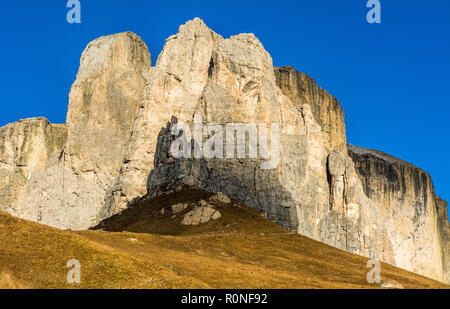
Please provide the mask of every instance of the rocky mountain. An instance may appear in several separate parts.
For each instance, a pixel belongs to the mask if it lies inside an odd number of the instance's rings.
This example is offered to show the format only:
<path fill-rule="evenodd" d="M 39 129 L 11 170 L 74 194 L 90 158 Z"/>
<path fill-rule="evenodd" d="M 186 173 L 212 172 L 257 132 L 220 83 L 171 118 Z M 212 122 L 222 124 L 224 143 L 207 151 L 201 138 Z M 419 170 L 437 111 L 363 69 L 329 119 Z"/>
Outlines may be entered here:
<path fill-rule="evenodd" d="M 41 118 L 20 121 L 0 129 L 0 200 L 0 210 L 27 219 L 63 229 L 84 230 L 126 209 L 142 198 L 151 198 L 189 188 L 196 188 L 216 193 L 221 192 L 253 208 L 282 227 L 346 251 L 379 260 L 443 282 L 449 282 L 449 226 L 445 203 L 436 196 L 429 175 L 415 166 L 380 152 L 347 145 L 343 110 L 335 98 L 315 84 L 312 78 L 290 67 L 274 68 L 271 57 L 254 34 L 242 34 L 223 39 L 197 18 L 181 26 L 177 34 L 169 37 L 154 67 L 146 45 L 137 35 L 127 32 L 96 39 L 88 45 L 82 55 L 79 72 L 70 92 L 66 125 L 53 125 Z M 182 123 L 195 134 L 183 150 L 193 154 L 192 158 L 181 158 L 174 155 L 171 145 L 180 137 L 172 133 Z M 229 151 L 227 141 L 239 140 L 239 129 L 243 129 L 243 141 L 257 141 L 258 147 L 271 141 L 270 154 L 237 148 Z M 243 124 L 230 135 L 219 136 L 217 132 L 231 124 Z M 198 155 L 208 146 L 216 156 Z M 196 124 L 209 129 L 196 133 Z M 258 132 L 245 124 L 259 124 Z M 198 141 L 206 138 L 213 141 L 200 145 Z"/>

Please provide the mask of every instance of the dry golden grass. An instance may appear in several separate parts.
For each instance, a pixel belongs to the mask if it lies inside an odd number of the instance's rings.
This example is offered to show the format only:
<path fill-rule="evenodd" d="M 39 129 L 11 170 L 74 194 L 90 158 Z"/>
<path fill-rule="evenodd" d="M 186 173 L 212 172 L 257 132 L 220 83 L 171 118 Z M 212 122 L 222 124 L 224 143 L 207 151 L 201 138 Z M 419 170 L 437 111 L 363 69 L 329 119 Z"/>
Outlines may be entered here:
<path fill-rule="evenodd" d="M 286 232 L 254 211 L 235 201 L 235 206 L 220 206 L 223 218 L 197 227 L 186 227 L 179 224 L 180 218 L 155 214 L 162 208 L 184 200 L 206 199 L 209 194 L 201 191 L 189 191 L 147 202 L 143 201 L 135 208 L 103 222 L 100 227 L 111 231 L 96 230 L 76 232 L 59 230 L 0 214 L 0 288 L 7 288 L 372 288 L 377 287 L 366 283 L 367 258 L 347 253 L 304 237 Z M 396 280 L 406 288 L 448 288 L 448 286 L 427 278 L 382 263 L 382 281 Z M 81 284 L 67 284 L 66 279 L 67 269 L 66 264 L 69 259 L 78 259 L 81 263 Z"/>
<path fill-rule="evenodd" d="M 203 283 L 191 278 L 181 278 L 174 272 L 168 268 L 138 256 L 131 255 L 116 248 L 107 246 L 84 237 L 73 231 L 62 231 L 23 220 L 17 219 L 5 214 L 0 214 L 0 273 L 8 273 L 19 282 L 24 282 L 29 288 L 181 288 L 186 286 L 194 288 L 208 287 Z M 69 270 L 65 264 L 72 259 L 78 259 L 81 264 L 81 284 L 67 284 L 66 275 Z"/>
<path fill-rule="evenodd" d="M 20 283 L 15 279 L 8 273 L 4 272 L 0 273 L 0 289 L 25 289 L 28 288 L 24 285 Z"/>

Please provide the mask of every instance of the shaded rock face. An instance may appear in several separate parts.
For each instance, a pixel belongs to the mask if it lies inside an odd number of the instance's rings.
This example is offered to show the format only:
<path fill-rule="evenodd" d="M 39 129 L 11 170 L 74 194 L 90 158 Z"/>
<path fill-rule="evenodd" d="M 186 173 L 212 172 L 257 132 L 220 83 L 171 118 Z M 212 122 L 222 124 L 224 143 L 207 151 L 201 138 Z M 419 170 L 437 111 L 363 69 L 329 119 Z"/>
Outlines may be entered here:
<path fill-rule="evenodd" d="M 168 124 L 166 129 L 162 130 L 159 135 L 159 141 L 156 153 L 154 168 L 148 178 L 148 188 L 149 196 L 154 197 L 169 191 L 174 191 L 179 187 L 201 188 L 213 192 L 221 192 L 245 202 L 248 205 L 258 210 L 275 222 L 287 229 L 295 231 L 298 225 L 295 210 L 290 206 L 291 196 L 279 182 L 275 170 L 260 170 L 260 163 L 256 160 L 222 159 L 174 159 L 170 153 L 170 146 L 174 139 L 171 134 L 172 126 L 178 122 L 174 121 Z M 278 200 L 275 207 L 275 197 Z"/>
<path fill-rule="evenodd" d="M 66 126 L 52 125 L 43 120 L 32 120 L 30 126 L 20 122 L 0 129 L 0 172 L 3 176 L 0 185 L 0 209 L 24 218 L 60 228 L 85 229 L 126 208 L 138 198 L 155 196 L 187 187 L 203 189 L 242 201 L 286 229 L 302 234 L 344 250 L 386 262 L 443 281 L 448 273 L 448 229 L 444 223 L 443 202 L 435 198 L 431 180 L 426 173 L 402 161 L 381 153 L 363 151 L 351 146 L 347 149 L 343 111 L 336 99 L 315 84 L 311 78 L 289 67 L 273 68 L 272 59 L 254 34 L 241 34 L 225 39 L 210 29 L 198 18 L 180 26 L 177 34 L 169 37 L 154 67 L 150 67 L 150 55 L 146 46 L 137 35 L 128 32 L 100 38 L 89 44 L 83 53 L 78 74 L 69 96 L 69 107 Z M 226 158 L 226 141 L 228 136 L 214 144 L 214 153 L 223 152 L 224 157 L 175 158 L 171 150 L 172 142 L 178 137 L 171 133 L 176 125 L 183 123 L 192 129 L 196 117 L 201 117 L 201 125 L 212 124 L 225 127 L 229 124 L 261 124 L 267 127 L 267 132 L 258 135 L 258 147 L 264 138 L 272 144 L 274 124 L 278 125 L 279 156 L 264 157 L 259 153 L 253 157 L 247 148 L 244 157 L 239 157 L 234 149 L 232 158 Z M 201 131 L 200 138 L 204 141 L 217 132 Z M 190 140 L 192 154 L 199 152 L 200 144 Z M 206 219 L 214 214 L 208 210 Z M 252 139 L 248 130 L 246 140 Z"/>
<path fill-rule="evenodd" d="M 422 170 L 406 162 L 379 151 L 348 145 L 349 153 L 355 163 L 356 170 L 363 185 L 365 195 L 379 205 L 376 215 L 383 219 L 376 228 L 385 230 L 387 238 L 391 244 L 393 250 L 391 263 L 418 273 L 426 274 L 442 281 L 448 280 L 446 273 L 448 254 L 448 248 L 446 242 L 449 225 L 447 215 L 439 211 L 442 207 L 442 201 L 435 196 L 433 184 L 429 175 Z"/>

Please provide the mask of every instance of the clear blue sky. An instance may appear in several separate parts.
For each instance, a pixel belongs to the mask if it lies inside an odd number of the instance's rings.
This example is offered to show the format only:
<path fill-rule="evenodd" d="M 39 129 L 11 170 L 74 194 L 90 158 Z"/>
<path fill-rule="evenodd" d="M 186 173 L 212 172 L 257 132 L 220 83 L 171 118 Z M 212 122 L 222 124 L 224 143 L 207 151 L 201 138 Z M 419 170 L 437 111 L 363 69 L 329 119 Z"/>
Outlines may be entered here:
<path fill-rule="evenodd" d="M 290 65 L 312 76 L 319 84 L 339 99 L 345 111 L 348 141 L 356 145 L 382 150 L 412 163 L 426 170 L 432 175 L 437 193 L 446 199 L 450 199 L 449 135 L 450 131 L 450 1 L 442 0 L 402 1 L 382 0 L 382 24 L 370 24 L 366 23 L 366 0 L 342 1 L 331 0 L 255 1 L 198 1 L 82 0 L 82 24 L 70 24 L 66 23 L 66 0 L 17 0 L 2 2 L 0 16 L 2 45 L 0 49 L 0 96 L 2 104 L 0 126 L 21 118 L 44 116 L 54 123 L 64 123 L 68 104 L 68 94 L 77 72 L 80 56 L 87 43 L 99 36 L 130 30 L 140 35 L 149 47 L 154 63 L 167 37 L 177 32 L 178 26 L 197 16 L 203 19 L 210 28 L 226 37 L 243 32 L 252 32 L 260 39 L 277 66 Z"/>

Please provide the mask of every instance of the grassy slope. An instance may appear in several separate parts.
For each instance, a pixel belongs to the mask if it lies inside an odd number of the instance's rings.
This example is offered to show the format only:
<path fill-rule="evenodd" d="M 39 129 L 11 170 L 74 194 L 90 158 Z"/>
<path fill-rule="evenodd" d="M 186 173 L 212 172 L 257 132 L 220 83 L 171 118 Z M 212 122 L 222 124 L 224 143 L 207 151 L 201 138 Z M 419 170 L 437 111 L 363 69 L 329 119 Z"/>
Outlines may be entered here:
<path fill-rule="evenodd" d="M 351 254 L 301 236 L 288 233 L 250 209 L 234 200 L 234 206 L 218 206 L 223 215 L 221 219 L 196 227 L 180 226 L 180 217 L 173 218 L 166 210 L 166 215 L 158 214 L 159 210 L 181 201 L 195 201 L 209 197 L 207 192 L 191 191 L 171 195 L 160 199 L 139 202 L 135 208 L 105 221 L 100 226 L 103 230 L 81 231 L 62 231 L 0 214 L 0 288 L 7 288 L 306 288 L 374 288 L 366 282 L 366 258 Z M 408 288 L 447 288 L 449 287 L 432 280 L 382 263 L 382 280 L 396 280 Z M 70 285 L 66 283 L 67 261 L 75 258 L 81 262 L 82 272 L 81 285 Z"/>

